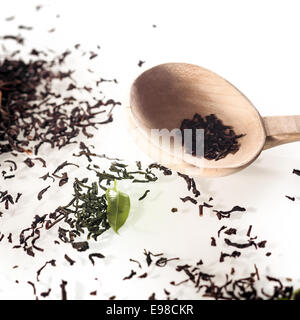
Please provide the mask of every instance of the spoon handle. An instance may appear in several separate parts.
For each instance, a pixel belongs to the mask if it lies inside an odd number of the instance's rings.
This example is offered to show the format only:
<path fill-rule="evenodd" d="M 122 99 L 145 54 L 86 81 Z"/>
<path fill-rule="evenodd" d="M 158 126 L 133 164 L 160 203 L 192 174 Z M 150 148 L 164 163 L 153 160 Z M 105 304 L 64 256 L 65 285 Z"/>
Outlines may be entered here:
<path fill-rule="evenodd" d="M 264 149 L 268 149 L 279 145 L 297 141 L 300 141 L 300 116 L 298 115 L 296 116 L 276 116 L 264 117 L 263 119 L 267 137 Z"/>

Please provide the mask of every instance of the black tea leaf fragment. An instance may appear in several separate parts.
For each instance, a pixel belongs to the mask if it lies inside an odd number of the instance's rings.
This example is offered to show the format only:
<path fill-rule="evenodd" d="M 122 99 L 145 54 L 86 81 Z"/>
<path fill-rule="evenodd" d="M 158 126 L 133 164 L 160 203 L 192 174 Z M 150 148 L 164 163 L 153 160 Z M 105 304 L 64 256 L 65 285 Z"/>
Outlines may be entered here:
<path fill-rule="evenodd" d="M 95 263 L 94 258 L 93 260 L 94 257 L 99 258 L 105 258 L 105 256 L 103 254 L 99 253 L 90 253 L 92 254 L 88 254 L 90 255 L 88 256 L 92 264 L 94 265 Z"/>
<path fill-rule="evenodd" d="M 236 235 L 237 231 L 238 230 L 234 228 L 230 228 L 225 231 L 224 232 L 225 234 L 230 235 Z"/>
<path fill-rule="evenodd" d="M 205 206 L 201 205 L 200 205 L 198 206 L 199 210 L 199 216 L 203 216 L 203 207 Z"/>
<path fill-rule="evenodd" d="M 216 246 L 216 239 L 213 237 L 211 237 L 211 246 Z"/>
<path fill-rule="evenodd" d="M 56 260 L 52 259 L 53 260 L 48 261 L 37 271 L 37 275 L 36 277 L 37 281 L 39 281 L 39 277 L 41 273 L 42 270 L 49 264 L 51 264 L 54 268 L 56 265 Z"/>
<path fill-rule="evenodd" d="M 30 31 L 34 28 L 33 27 L 21 25 L 20 26 L 19 24 L 18 29 Z"/>
<path fill-rule="evenodd" d="M 46 291 L 41 293 L 40 295 L 45 298 L 48 297 L 51 291 L 51 288 L 50 288 Z"/>
<path fill-rule="evenodd" d="M 237 251 L 233 251 L 231 255 L 231 257 L 234 257 L 235 258 L 240 256 L 241 254 L 241 252 Z"/>
<path fill-rule="evenodd" d="M 22 195 L 22 193 L 17 193 L 17 196 L 15 200 L 15 202 L 16 204 Z"/>
<path fill-rule="evenodd" d="M 156 300 L 155 293 L 152 293 L 151 296 L 149 296 L 148 300 Z"/>
<path fill-rule="evenodd" d="M 230 218 L 231 214 L 231 213 L 236 212 L 245 212 L 246 210 L 245 208 L 238 206 L 234 206 L 231 210 L 227 211 L 216 210 L 212 210 L 217 213 L 216 214 L 219 220 L 221 220 L 223 218 Z"/>
<path fill-rule="evenodd" d="M 54 176 L 56 176 L 57 173 L 65 167 L 68 166 L 73 165 L 71 166 L 76 166 L 78 168 L 80 167 L 76 164 L 67 162 L 68 161 L 64 161 L 63 163 L 56 168 L 52 174 Z"/>
<path fill-rule="evenodd" d="M 143 268 L 142 267 L 139 261 L 135 260 L 130 258 L 129 261 L 136 263 L 137 263 L 139 268 Z"/>
<path fill-rule="evenodd" d="M 180 282 L 176 283 L 175 281 L 171 281 L 170 284 L 174 286 L 178 286 L 189 281 L 189 279 L 185 279 L 187 280 L 184 280 Z"/>
<path fill-rule="evenodd" d="M 265 248 L 267 241 L 265 240 L 263 241 L 262 241 L 258 243 L 257 244 L 258 247 L 261 248 Z"/>
<path fill-rule="evenodd" d="M 192 177 L 191 179 L 188 175 L 180 173 L 181 172 L 177 172 L 177 175 L 183 178 L 185 181 L 186 182 L 188 191 L 190 191 L 192 187 Z"/>
<path fill-rule="evenodd" d="M 149 165 L 149 169 L 150 169 L 154 168 L 159 170 L 162 171 L 165 176 L 173 175 L 172 174 L 172 173 L 171 169 L 168 168 L 162 165 L 155 163 L 153 163 Z M 139 170 L 142 170 L 140 166 L 140 169 L 138 166 Z M 140 162 L 139 163 L 140 165 Z"/>
<path fill-rule="evenodd" d="M 27 281 L 28 284 L 32 286 L 33 290 L 33 293 L 36 297 L 36 288 L 34 283 L 30 281 Z"/>
<path fill-rule="evenodd" d="M 11 179 L 15 177 L 15 175 L 6 175 L 8 176 L 4 176 L 5 181 L 7 179 Z"/>
<path fill-rule="evenodd" d="M 122 279 L 124 280 L 128 280 L 132 278 L 132 277 L 136 275 L 136 272 L 133 270 L 131 270 L 131 273 L 127 276 Z"/>
<path fill-rule="evenodd" d="M 144 254 L 146 257 L 146 262 L 148 266 L 148 268 L 151 264 L 153 260 L 152 260 L 151 256 L 156 257 L 164 255 L 162 254 L 164 253 L 154 254 L 152 252 L 148 251 L 145 249 L 144 250 Z"/>
<path fill-rule="evenodd" d="M 295 201 L 295 197 L 293 197 L 286 195 L 285 197 L 290 200 L 293 201 Z"/>
<path fill-rule="evenodd" d="M 12 233 L 9 233 L 8 237 L 7 238 L 9 243 L 12 243 Z"/>
<path fill-rule="evenodd" d="M 47 167 L 46 162 L 43 158 L 39 157 L 37 157 L 32 160 L 37 160 L 41 162 L 42 163 L 42 167 L 46 168 Z"/>
<path fill-rule="evenodd" d="M 11 163 L 13 166 L 13 171 L 16 171 L 17 169 L 17 165 L 15 161 L 11 160 L 5 160 L 4 163 Z"/>
<path fill-rule="evenodd" d="M 142 196 L 138 199 L 140 201 L 146 198 L 147 194 L 151 191 L 150 190 L 146 190 Z"/>
<path fill-rule="evenodd" d="M 61 178 L 59 182 L 59 186 L 61 187 L 62 186 L 68 182 L 69 178 L 66 172 L 64 173 L 63 173 Z"/>
<path fill-rule="evenodd" d="M 80 242 L 73 242 L 72 245 L 73 248 L 80 252 L 87 251 L 85 250 L 89 249 L 89 245 L 87 241 L 84 241 Z"/>
<path fill-rule="evenodd" d="M 4 40 L 12 40 L 16 42 L 18 44 L 23 45 L 24 43 L 24 38 L 19 35 L 6 35 L 1 38 Z"/>
<path fill-rule="evenodd" d="M 212 208 L 214 206 L 209 204 L 208 204 L 205 202 L 203 202 L 203 206 L 208 208 Z"/>
<path fill-rule="evenodd" d="M 183 198 L 179 198 L 184 202 L 185 202 L 189 201 L 194 204 L 197 204 L 197 200 L 196 200 L 189 196 L 187 196 Z"/>
<path fill-rule="evenodd" d="M 71 266 L 77 262 L 73 260 L 66 254 L 65 253 L 64 257 L 69 263 Z"/>
<path fill-rule="evenodd" d="M 68 282 L 63 280 L 62 281 L 60 285 L 61 289 L 61 300 L 67 300 L 67 295 L 66 286 Z"/>
<path fill-rule="evenodd" d="M 250 224 L 247 232 L 247 236 L 250 237 L 251 237 L 252 225 L 251 226 Z"/>
<path fill-rule="evenodd" d="M 221 252 L 220 258 L 219 261 L 221 263 L 225 261 L 223 260 L 227 257 L 231 257 L 236 258 L 240 256 L 241 254 L 242 253 L 238 251 L 234 251 L 230 254 Z"/>
<path fill-rule="evenodd" d="M 203 262 L 201 258 L 196 264 L 197 266 L 202 265 L 203 265 Z"/>
<path fill-rule="evenodd" d="M 225 238 L 224 241 L 228 246 L 232 246 L 240 249 L 244 249 L 252 246 L 256 246 L 255 242 L 250 240 L 246 243 L 235 243 L 230 240 L 231 239 Z"/>
<path fill-rule="evenodd" d="M 220 233 L 225 229 L 228 227 L 223 225 L 218 231 L 217 233 L 218 235 L 218 239 L 220 237 Z"/>
<path fill-rule="evenodd" d="M 145 273 L 137 277 L 140 278 L 145 278 L 149 275 L 148 274 L 146 271 Z"/>
<path fill-rule="evenodd" d="M 43 196 L 43 194 L 50 188 L 50 184 L 49 186 L 43 189 L 39 192 L 37 198 L 39 199 L 37 200 L 41 200 Z"/>
<path fill-rule="evenodd" d="M 27 166 L 31 168 L 35 165 L 31 159 L 30 158 L 26 158 L 28 159 L 24 160 L 24 162 Z"/>
<path fill-rule="evenodd" d="M 89 58 L 91 60 L 97 57 L 99 55 L 93 52 L 91 52 L 91 54 Z"/>
<path fill-rule="evenodd" d="M 55 178 L 49 175 L 49 172 L 43 176 L 39 177 L 39 178 L 44 180 L 44 182 L 47 178 L 51 178 L 53 181 L 54 183 L 55 179 Z"/>
<path fill-rule="evenodd" d="M 300 170 L 295 169 L 294 168 L 292 173 L 297 175 L 300 176 Z"/>
<path fill-rule="evenodd" d="M 165 267 L 169 261 L 178 260 L 180 259 L 178 257 L 169 259 L 165 258 L 166 257 L 162 257 L 158 259 L 155 263 L 156 266 L 161 267 Z"/>

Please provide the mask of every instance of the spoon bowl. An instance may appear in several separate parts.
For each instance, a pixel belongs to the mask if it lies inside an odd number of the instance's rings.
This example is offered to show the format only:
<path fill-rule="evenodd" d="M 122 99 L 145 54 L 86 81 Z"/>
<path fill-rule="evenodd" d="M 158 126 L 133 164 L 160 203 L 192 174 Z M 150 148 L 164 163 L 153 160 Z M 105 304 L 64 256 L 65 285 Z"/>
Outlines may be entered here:
<path fill-rule="evenodd" d="M 229 82 L 213 72 L 199 66 L 185 63 L 167 63 L 151 68 L 140 75 L 132 85 L 130 95 L 130 106 L 127 111 L 130 119 L 131 131 L 136 141 L 151 158 L 155 154 L 154 160 L 183 173 L 201 176 L 224 176 L 238 171 L 250 165 L 259 155 L 263 149 L 283 143 L 300 140 L 300 121 L 299 116 L 262 118 L 248 98 Z M 226 125 L 232 126 L 236 134 L 246 134 L 239 140 L 240 148 L 235 154 L 229 154 L 224 158 L 217 161 L 204 159 L 201 166 L 194 165 L 193 161 L 186 160 L 196 157 L 189 156 L 179 160 L 174 157 L 166 157 L 166 151 L 158 146 L 154 146 L 150 138 L 151 129 L 166 129 L 170 131 L 179 128 L 183 119 L 191 119 L 197 113 L 204 117 L 210 114 L 215 114 Z M 157 152 L 152 152 L 155 147 Z M 168 161 L 161 160 L 165 157 Z"/>

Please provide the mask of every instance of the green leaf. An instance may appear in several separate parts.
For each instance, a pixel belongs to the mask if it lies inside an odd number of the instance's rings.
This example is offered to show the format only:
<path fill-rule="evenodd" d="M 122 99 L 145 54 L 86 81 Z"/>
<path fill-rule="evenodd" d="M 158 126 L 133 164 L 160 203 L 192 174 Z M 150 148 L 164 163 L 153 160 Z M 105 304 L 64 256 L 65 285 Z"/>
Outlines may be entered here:
<path fill-rule="evenodd" d="M 115 179 L 114 188 L 106 189 L 107 209 L 107 218 L 110 225 L 115 232 L 118 233 L 118 231 L 123 225 L 126 221 L 128 217 L 130 209 L 130 199 L 128 195 L 124 193 L 117 190 L 117 183 Z"/>

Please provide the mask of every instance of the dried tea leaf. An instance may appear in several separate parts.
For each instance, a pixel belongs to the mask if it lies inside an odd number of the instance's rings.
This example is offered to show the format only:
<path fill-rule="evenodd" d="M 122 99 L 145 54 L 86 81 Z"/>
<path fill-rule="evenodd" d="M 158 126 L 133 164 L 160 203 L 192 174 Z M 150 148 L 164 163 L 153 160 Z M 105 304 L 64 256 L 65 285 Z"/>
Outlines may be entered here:
<path fill-rule="evenodd" d="M 138 199 L 140 201 L 146 198 L 147 194 L 151 191 L 150 190 L 146 190 L 142 196 Z"/>
<path fill-rule="evenodd" d="M 50 188 L 50 184 L 49 186 L 43 189 L 39 192 L 37 198 L 39 199 L 37 200 L 41 200 L 43 196 L 43 194 Z"/>
<path fill-rule="evenodd" d="M 93 265 L 95 264 L 95 262 L 93 258 L 95 257 L 100 258 L 105 258 L 105 256 L 103 254 L 99 253 L 91 253 L 93 254 L 89 254 L 89 258 Z"/>
<path fill-rule="evenodd" d="M 73 248 L 80 252 L 87 251 L 85 250 L 89 249 L 89 245 L 87 241 L 84 241 L 80 242 L 73 242 L 72 245 Z"/>

